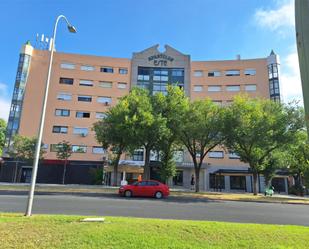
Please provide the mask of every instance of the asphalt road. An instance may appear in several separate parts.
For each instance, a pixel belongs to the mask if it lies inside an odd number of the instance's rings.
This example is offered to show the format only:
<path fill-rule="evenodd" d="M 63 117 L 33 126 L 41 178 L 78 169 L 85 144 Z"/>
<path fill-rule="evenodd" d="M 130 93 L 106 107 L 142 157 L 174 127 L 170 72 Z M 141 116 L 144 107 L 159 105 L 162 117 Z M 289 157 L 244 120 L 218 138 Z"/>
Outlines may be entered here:
<path fill-rule="evenodd" d="M 128 199 L 116 196 L 105 196 L 73 195 L 47 194 L 35 195 L 33 210 L 33 214 L 57 214 L 80 215 L 105 216 L 123 216 L 153 218 L 172 219 L 200 220 L 223 221 L 247 223 L 284 224 L 304 225 L 309 227 L 309 205 L 262 203 L 231 201 L 218 201 L 196 200 L 191 198 L 171 197 L 161 200 L 142 198 L 134 198 Z M 24 212 L 26 206 L 27 196 L 23 194 L 9 193 L 0 193 L 0 212 Z"/>

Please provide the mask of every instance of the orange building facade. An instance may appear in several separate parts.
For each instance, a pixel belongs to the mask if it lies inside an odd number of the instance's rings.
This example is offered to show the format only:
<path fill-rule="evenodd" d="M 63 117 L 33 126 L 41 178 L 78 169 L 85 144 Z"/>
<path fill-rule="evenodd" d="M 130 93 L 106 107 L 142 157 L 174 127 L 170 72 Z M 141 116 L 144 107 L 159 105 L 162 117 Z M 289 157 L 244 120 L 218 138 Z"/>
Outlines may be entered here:
<path fill-rule="evenodd" d="M 92 127 L 94 122 L 104 118 L 105 112 L 111 107 L 116 105 L 119 98 L 128 94 L 131 88 L 136 86 L 148 89 L 153 93 L 160 92 L 165 92 L 168 84 L 178 85 L 191 100 L 210 98 L 214 102 L 220 105 L 228 105 L 236 94 L 245 93 L 253 97 L 269 98 L 280 102 L 279 75 L 279 63 L 278 56 L 272 52 L 268 57 L 256 59 L 241 59 L 218 61 L 191 61 L 190 55 L 186 55 L 167 45 L 164 52 L 159 52 L 157 45 L 139 52 L 133 53 L 132 58 L 119 58 L 62 53 L 55 52 L 54 56 L 43 137 L 46 153 L 44 157 L 44 163 L 40 165 L 38 178 L 40 182 L 58 183 L 61 178 L 61 163 L 56 156 L 57 143 L 65 140 L 71 142 L 73 152 L 67 174 L 67 183 L 91 183 L 91 172 L 101 168 L 105 161 L 105 174 L 104 183 L 109 184 L 113 174 L 108 166 L 106 168 L 107 152 L 97 143 Z M 37 136 L 43 100 L 50 51 L 35 49 L 29 44 L 25 44 L 21 51 L 8 125 L 7 145 L 9 147 L 15 134 L 32 137 Z M 202 168 L 200 188 L 204 190 L 219 189 L 229 191 L 233 190 L 252 191 L 252 180 L 247 165 L 239 161 L 237 155 L 222 148 L 217 148 L 208 155 Z M 119 169 L 119 178 L 130 182 L 143 172 L 144 154 L 142 148 L 131 155 L 127 154 L 123 155 Z M 174 154 L 177 165 L 177 175 L 169 181 L 171 186 L 190 187 L 191 178 L 194 173 L 193 166 L 189 154 L 184 151 L 180 151 Z M 14 181 L 28 181 L 31 174 L 31 166 L 24 166 L 19 171 L 14 173 Z M 152 171 L 153 178 L 157 177 L 155 166 Z M 156 156 L 154 152 L 151 160 L 156 162 Z"/>

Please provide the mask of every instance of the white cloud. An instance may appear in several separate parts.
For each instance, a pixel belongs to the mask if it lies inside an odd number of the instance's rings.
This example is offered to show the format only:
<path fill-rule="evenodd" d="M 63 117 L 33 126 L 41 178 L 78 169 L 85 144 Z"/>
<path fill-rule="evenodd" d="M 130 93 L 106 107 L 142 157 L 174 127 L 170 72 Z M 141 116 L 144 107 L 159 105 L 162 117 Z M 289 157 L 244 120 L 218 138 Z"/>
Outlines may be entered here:
<path fill-rule="evenodd" d="M 10 107 L 10 98 L 8 94 L 8 88 L 6 84 L 0 82 L 0 118 L 2 118 L 7 121 L 8 119 Z"/>
<path fill-rule="evenodd" d="M 275 9 L 260 9 L 256 10 L 254 17 L 255 20 L 258 26 L 259 26 L 270 29 L 272 31 L 276 31 L 281 34 L 283 34 L 288 31 L 287 30 L 286 28 L 290 28 L 295 26 L 294 7 L 294 1 L 292 0 L 288 0 L 290 1 L 278 1 L 277 8 Z"/>
<path fill-rule="evenodd" d="M 281 92 L 284 102 L 289 102 L 293 100 L 297 100 L 300 101 L 300 104 L 303 104 L 302 89 L 300 74 L 299 67 L 298 56 L 296 51 L 294 51 L 286 56 L 282 61 L 281 64 L 281 73 L 280 77 L 281 77 L 280 81 L 281 87 Z"/>

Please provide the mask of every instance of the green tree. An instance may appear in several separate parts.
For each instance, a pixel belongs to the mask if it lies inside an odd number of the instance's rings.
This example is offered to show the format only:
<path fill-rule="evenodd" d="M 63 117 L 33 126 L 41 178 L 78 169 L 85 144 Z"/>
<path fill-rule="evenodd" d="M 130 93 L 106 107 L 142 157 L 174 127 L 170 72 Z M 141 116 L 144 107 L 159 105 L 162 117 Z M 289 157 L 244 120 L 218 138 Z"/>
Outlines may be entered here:
<path fill-rule="evenodd" d="M 5 140 L 6 128 L 6 123 L 4 119 L 0 119 L 0 157 L 2 154 L 2 150 L 5 144 Z"/>
<path fill-rule="evenodd" d="M 93 125 L 93 129 L 95 132 L 97 141 L 101 144 L 103 148 L 109 150 L 112 154 L 111 166 L 113 166 L 114 174 L 113 185 L 117 186 L 118 182 L 118 168 L 120 159 L 122 154 L 129 149 L 132 144 L 134 144 L 134 138 L 132 128 L 129 121 L 130 111 L 128 97 L 121 98 L 117 105 L 109 109 L 110 110 L 106 113 L 106 117 L 101 120 L 97 122 Z"/>
<path fill-rule="evenodd" d="M 175 176 L 176 172 L 176 164 L 174 160 L 174 154 L 176 150 L 182 149 L 182 145 L 179 141 L 180 133 L 180 127 L 187 111 L 189 107 L 189 101 L 182 90 L 176 86 L 169 86 L 166 95 L 159 93 L 154 96 L 152 100 L 154 113 L 161 113 L 162 117 L 166 119 L 166 126 L 167 130 L 162 134 L 161 138 L 158 142 L 157 146 L 157 150 L 160 151 L 160 157 L 161 161 L 160 166 L 160 176 L 163 181 L 167 182 L 168 178 Z"/>
<path fill-rule="evenodd" d="M 62 184 L 65 184 L 65 179 L 67 167 L 67 163 L 69 158 L 71 157 L 72 153 L 72 145 L 67 141 L 63 140 L 63 141 L 58 143 L 57 145 L 57 149 L 56 156 L 59 160 L 64 160 L 64 164 L 62 180 Z"/>
<path fill-rule="evenodd" d="M 166 124 L 166 119 L 161 112 L 157 112 L 153 107 L 153 96 L 150 96 L 148 91 L 139 88 L 135 88 L 122 100 L 126 103 L 129 110 L 128 114 L 126 117 L 126 123 L 130 128 L 130 137 L 131 151 L 143 147 L 145 151 L 144 179 L 150 179 L 150 154 L 151 150 L 155 150 L 158 146 L 158 144 L 168 131 Z"/>
<path fill-rule="evenodd" d="M 220 145 L 223 141 L 222 131 L 223 117 L 224 112 L 222 108 L 215 104 L 209 99 L 199 100 L 191 103 L 182 121 L 180 137 L 180 139 L 187 149 L 191 156 L 193 161 L 195 172 L 195 191 L 199 192 L 200 169 L 201 169 L 204 160 L 209 151 L 210 151 L 218 145 Z"/>
<path fill-rule="evenodd" d="M 237 96 L 227 110 L 225 117 L 225 128 L 226 144 L 228 148 L 235 152 L 240 156 L 240 160 L 249 164 L 253 174 L 253 189 L 254 195 L 257 195 L 257 191 L 258 173 L 264 169 L 265 165 L 265 160 L 270 157 L 271 153 L 277 149 L 279 149 L 289 142 L 294 139 L 295 132 L 304 126 L 302 113 L 299 109 L 292 106 L 286 106 L 269 100 L 251 99 L 245 96 Z"/>

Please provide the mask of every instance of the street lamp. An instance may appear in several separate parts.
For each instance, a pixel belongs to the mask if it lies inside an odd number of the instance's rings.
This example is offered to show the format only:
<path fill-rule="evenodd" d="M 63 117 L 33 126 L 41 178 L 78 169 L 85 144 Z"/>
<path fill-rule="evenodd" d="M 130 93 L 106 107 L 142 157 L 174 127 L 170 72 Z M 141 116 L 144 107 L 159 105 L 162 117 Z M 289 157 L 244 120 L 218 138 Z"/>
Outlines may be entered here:
<path fill-rule="evenodd" d="M 36 181 L 39 160 L 43 133 L 47 102 L 50 79 L 54 51 L 56 35 L 57 28 L 59 20 L 62 18 L 66 21 L 69 32 L 74 33 L 76 33 L 76 30 L 74 26 L 72 26 L 64 15 L 59 15 L 56 20 L 54 27 L 53 33 L 53 37 L 51 41 L 51 50 L 50 55 L 48 72 L 47 76 L 45 92 L 43 102 L 42 112 L 40 122 L 38 137 L 35 154 L 32 173 L 30 191 L 29 191 L 27 207 L 26 211 L 25 216 L 31 216 L 32 210 L 34 192 Z"/>

